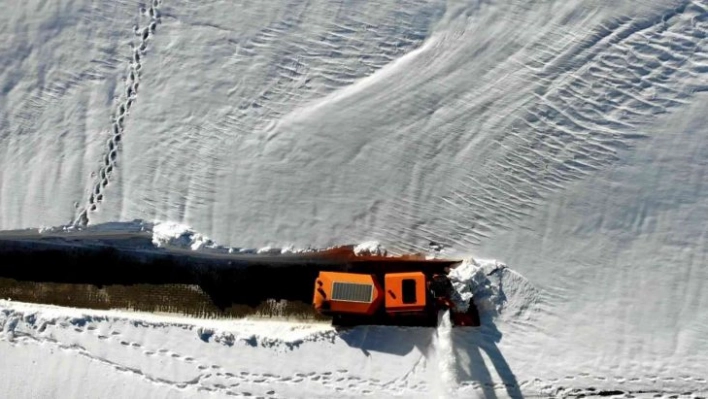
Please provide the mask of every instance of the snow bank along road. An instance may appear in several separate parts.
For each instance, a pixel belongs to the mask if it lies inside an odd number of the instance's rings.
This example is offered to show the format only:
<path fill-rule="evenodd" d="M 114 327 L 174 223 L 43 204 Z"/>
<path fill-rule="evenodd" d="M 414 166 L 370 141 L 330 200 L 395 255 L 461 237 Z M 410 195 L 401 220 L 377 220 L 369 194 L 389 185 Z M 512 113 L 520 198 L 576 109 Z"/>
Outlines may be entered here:
<path fill-rule="evenodd" d="M 356 256 L 354 251 L 344 248 L 296 253 L 246 253 L 214 247 L 196 251 L 169 244 L 175 242 L 191 249 L 195 245 L 193 240 L 180 240 L 174 236 L 155 247 L 152 243 L 164 236 L 162 232 L 130 231 L 126 224 L 124 230 L 100 231 L 96 228 L 70 232 L 44 233 L 26 231 L 0 233 L 0 298 L 76 307 L 85 307 L 101 309 L 126 308 L 148 311 L 168 311 L 192 315 L 230 317 L 269 312 L 313 318 L 315 314 L 311 305 L 313 284 L 320 270 L 345 271 L 350 267 L 377 269 L 384 258 Z M 420 260 L 390 260 L 414 268 L 423 264 Z M 438 270 L 459 262 L 435 259 Z"/>

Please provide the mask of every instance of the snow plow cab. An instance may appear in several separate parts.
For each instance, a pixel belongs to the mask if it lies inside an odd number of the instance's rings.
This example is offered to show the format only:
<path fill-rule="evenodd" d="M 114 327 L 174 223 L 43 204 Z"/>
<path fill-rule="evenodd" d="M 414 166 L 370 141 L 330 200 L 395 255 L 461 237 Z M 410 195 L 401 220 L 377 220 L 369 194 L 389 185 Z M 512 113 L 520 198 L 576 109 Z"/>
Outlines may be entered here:
<path fill-rule="evenodd" d="M 324 316 L 331 316 L 334 325 L 344 326 L 374 324 L 416 326 L 437 326 L 438 312 L 450 308 L 452 323 L 457 326 L 480 326 L 479 318 L 476 306 L 471 302 L 467 312 L 457 312 L 451 297 L 453 293 L 453 287 L 445 272 L 439 273 L 411 270 L 385 273 L 365 273 L 321 271 L 315 281 L 313 302 L 315 310 Z M 387 269 L 384 263 L 381 268 Z"/>

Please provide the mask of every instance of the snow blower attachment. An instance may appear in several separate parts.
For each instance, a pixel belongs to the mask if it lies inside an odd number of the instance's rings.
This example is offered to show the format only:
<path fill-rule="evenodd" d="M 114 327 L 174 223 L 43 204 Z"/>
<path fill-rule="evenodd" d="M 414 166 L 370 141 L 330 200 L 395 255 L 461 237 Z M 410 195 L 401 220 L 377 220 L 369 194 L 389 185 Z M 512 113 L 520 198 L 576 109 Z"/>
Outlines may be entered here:
<path fill-rule="evenodd" d="M 383 273 L 352 273 L 321 271 L 315 282 L 313 303 L 315 308 L 320 314 L 333 317 L 333 325 L 344 326 L 372 324 L 418 326 L 436 326 L 438 311 L 450 308 L 452 323 L 457 326 L 480 326 L 477 308 L 471 300 L 467 312 L 457 312 L 456 307 L 451 298 L 454 293 L 454 289 L 446 273 L 426 273 L 422 271 L 414 271 Z"/>

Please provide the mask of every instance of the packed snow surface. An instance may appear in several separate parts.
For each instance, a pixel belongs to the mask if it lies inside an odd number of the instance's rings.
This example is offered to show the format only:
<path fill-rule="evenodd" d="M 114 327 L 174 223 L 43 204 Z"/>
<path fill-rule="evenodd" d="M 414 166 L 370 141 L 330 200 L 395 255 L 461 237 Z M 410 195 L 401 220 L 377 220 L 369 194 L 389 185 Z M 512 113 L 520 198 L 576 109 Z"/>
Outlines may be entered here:
<path fill-rule="evenodd" d="M 461 296 L 476 295 L 489 318 L 482 330 L 451 332 L 455 388 L 432 386 L 441 375 L 430 344 L 434 331 L 363 327 L 344 337 L 310 342 L 283 355 L 267 347 L 204 342 L 189 328 L 103 319 L 74 327 L 60 309 L 41 333 L 26 316 L 49 311 L 5 303 L 0 388 L 16 397 L 95 397 L 96 390 L 133 397 L 261 396 L 290 397 L 458 395 L 500 396 L 588 394 L 602 389 L 662 395 L 706 396 L 708 352 L 708 4 L 707 0 L 327 1 L 122 0 L 0 1 L 0 225 L 1 230 L 73 224 L 76 228 L 136 219 L 175 222 L 159 242 L 204 249 L 214 241 L 227 248 L 313 248 L 376 241 L 391 252 L 426 251 L 433 243 L 449 257 L 470 255 L 501 259 L 507 266 L 474 266 L 474 287 L 460 281 Z M 501 291 L 507 301 L 486 301 Z"/>

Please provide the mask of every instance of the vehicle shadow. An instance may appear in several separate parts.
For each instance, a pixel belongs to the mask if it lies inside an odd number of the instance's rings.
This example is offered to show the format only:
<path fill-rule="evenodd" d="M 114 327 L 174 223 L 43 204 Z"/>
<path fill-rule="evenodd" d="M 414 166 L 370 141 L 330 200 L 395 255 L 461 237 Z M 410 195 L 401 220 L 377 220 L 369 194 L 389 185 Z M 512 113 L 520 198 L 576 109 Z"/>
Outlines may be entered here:
<path fill-rule="evenodd" d="M 516 377 L 497 344 L 501 341 L 502 334 L 495 325 L 490 315 L 482 315 L 481 327 L 453 327 L 450 337 L 453 352 L 451 362 L 452 370 L 448 370 L 454 378 L 454 384 L 458 387 L 473 387 L 480 390 L 483 397 L 490 399 L 496 399 L 500 380 L 506 391 L 506 396 L 517 399 L 523 397 Z M 373 352 L 377 352 L 404 356 L 416 349 L 426 357 L 439 356 L 436 352 L 435 343 L 437 331 L 431 328 L 417 327 L 367 326 L 338 329 L 338 337 L 351 347 L 359 349 L 368 357 Z"/>
<path fill-rule="evenodd" d="M 454 349 L 455 375 L 457 384 L 461 386 L 478 386 L 484 397 L 489 399 L 493 399 L 497 397 L 496 387 L 498 386 L 493 375 L 494 372 L 505 388 L 507 396 L 513 398 L 523 398 L 517 379 L 497 345 L 503 335 L 496 327 L 490 317 L 482 317 L 482 327 L 458 329 L 452 330 L 452 344 Z"/>
<path fill-rule="evenodd" d="M 508 299 L 504 290 L 505 267 L 496 267 L 490 271 L 481 269 L 476 273 L 471 291 L 474 293 L 473 302 L 479 313 L 480 321 L 480 327 L 468 329 L 452 329 L 452 346 L 454 350 L 455 372 L 458 385 L 463 386 L 469 385 L 479 387 L 485 398 L 493 399 L 497 397 L 497 391 L 499 380 L 504 386 L 507 396 L 513 398 L 523 398 L 522 393 L 515 375 L 498 347 L 503 335 L 496 326 L 495 320 L 507 303 Z M 498 377 L 494 379 L 493 372 Z"/>
<path fill-rule="evenodd" d="M 339 330 L 339 337 L 351 347 L 358 348 L 368 356 L 372 352 L 381 352 L 403 356 L 416 349 L 427 358 L 438 356 L 450 356 L 445 367 L 450 367 L 445 373 L 452 376 L 454 386 L 463 389 L 469 387 L 480 391 L 481 396 L 490 399 L 496 399 L 502 384 L 506 392 L 505 397 L 524 398 L 516 377 L 498 345 L 503 335 L 494 322 L 507 301 L 502 282 L 504 274 L 502 269 L 495 269 L 488 273 L 479 273 L 475 281 L 474 296 L 474 305 L 479 311 L 480 327 L 453 327 L 449 334 L 440 334 L 440 330 L 421 327 L 415 328 L 376 326 L 361 326 Z M 442 339 L 448 339 L 453 353 L 443 353 L 435 346 Z"/>
<path fill-rule="evenodd" d="M 386 326 L 362 326 L 342 328 L 338 328 L 338 337 L 344 341 L 349 347 L 360 349 L 367 357 L 371 355 L 371 352 L 377 352 L 405 356 L 415 349 L 423 353 L 427 351 L 431 344 L 435 330 L 428 327 L 408 327 Z"/>

